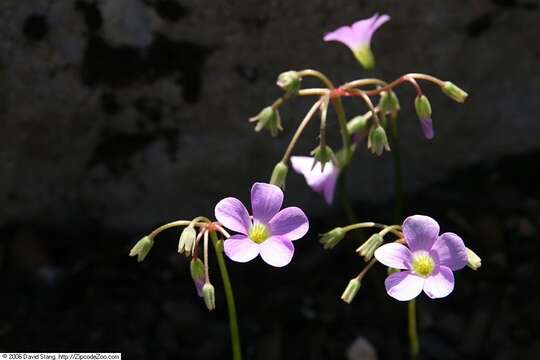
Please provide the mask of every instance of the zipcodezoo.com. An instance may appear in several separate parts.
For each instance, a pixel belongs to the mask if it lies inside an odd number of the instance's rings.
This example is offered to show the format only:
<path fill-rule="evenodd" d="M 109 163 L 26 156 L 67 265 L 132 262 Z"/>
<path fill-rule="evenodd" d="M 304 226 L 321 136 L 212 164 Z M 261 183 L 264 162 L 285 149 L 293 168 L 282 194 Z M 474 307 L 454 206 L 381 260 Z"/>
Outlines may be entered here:
<path fill-rule="evenodd" d="M 0 353 L 0 360 L 121 360 L 121 353 Z"/>

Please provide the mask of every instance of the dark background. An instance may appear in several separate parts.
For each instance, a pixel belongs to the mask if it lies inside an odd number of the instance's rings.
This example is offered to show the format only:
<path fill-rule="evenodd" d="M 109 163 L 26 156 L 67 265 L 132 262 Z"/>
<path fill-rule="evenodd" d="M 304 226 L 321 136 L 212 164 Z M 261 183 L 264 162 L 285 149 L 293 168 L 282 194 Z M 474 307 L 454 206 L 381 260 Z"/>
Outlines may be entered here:
<path fill-rule="evenodd" d="M 540 7 L 538 1 L 316 1 L 298 2 L 135 0 L 21 1 L 5 0 L 0 3 L 0 200 L 0 263 L 3 288 L 0 310 L 0 351 L 121 352 L 126 359 L 206 359 L 229 358 L 227 314 L 215 264 L 211 267 L 217 291 L 217 310 L 209 314 L 193 289 L 186 259 L 176 254 L 177 231 L 164 233 L 142 265 L 126 255 L 137 239 L 164 221 L 212 214 L 214 204 L 227 195 L 247 200 L 252 181 L 266 181 L 309 103 L 301 99 L 283 107 L 285 132 L 277 139 L 254 133 L 247 119 L 280 95 L 274 84 L 277 74 L 288 69 L 317 68 L 339 82 L 372 75 L 389 80 L 409 71 L 432 73 L 462 86 L 472 95 L 464 105 L 451 102 L 430 85 L 424 87 L 434 106 L 435 140 L 424 141 L 412 108 L 413 90 L 400 88 L 403 176 L 406 193 L 405 214 L 429 214 L 440 222 L 442 231 L 455 231 L 484 259 L 477 273 L 467 268 L 456 274 L 456 288 L 448 298 L 433 301 L 421 295 L 418 306 L 423 359 L 536 359 L 540 353 L 537 273 L 540 269 L 538 230 L 540 225 L 539 160 Z M 341 359 L 357 337 L 368 339 L 382 360 L 407 358 L 406 305 L 388 298 L 383 288 L 384 268 L 374 267 L 351 306 L 338 300 L 345 285 L 364 265 L 354 253 L 360 239 L 348 238 L 333 251 L 322 251 L 316 235 L 347 222 L 338 206 L 329 207 L 306 187 L 301 177 L 290 173 L 285 202 L 303 207 L 311 218 L 311 234 L 296 243 L 294 262 L 282 269 L 271 268 L 258 259 L 246 264 L 229 263 L 237 300 L 244 354 L 247 359 Z M 355 209 L 361 219 L 393 223 L 393 175 L 390 154 L 378 158 L 360 150 L 347 180 Z M 345 47 L 321 42 L 323 33 L 377 12 L 391 14 L 392 20 L 381 28 L 372 41 L 378 68 L 371 74 L 362 70 Z M 299 146 L 297 154 L 304 154 L 315 145 L 315 125 Z M 358 104 L 346 102 L 349 115 L 364 111 Z M 335 118 L 330 118 L 330 131 L 336 131 Z"/>

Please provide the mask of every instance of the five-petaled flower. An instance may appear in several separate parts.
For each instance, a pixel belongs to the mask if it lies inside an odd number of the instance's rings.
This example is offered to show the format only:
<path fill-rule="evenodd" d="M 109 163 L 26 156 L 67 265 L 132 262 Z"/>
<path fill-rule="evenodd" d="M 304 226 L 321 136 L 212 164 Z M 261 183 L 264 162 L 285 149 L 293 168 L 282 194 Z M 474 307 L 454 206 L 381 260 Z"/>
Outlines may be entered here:
<path fill-rule="evenodd" d="M 309 222 L 304 212 L 299 207 L 289 207 L 282 209 L 283 193 L 281 189 L 274 185 L 263 183 L 256 183 L 252 186 L 251 193 L 252 218 L 250 218 L 248 211 L 241 201 L 232 197 L 225 198 L 218 203 L 215 208 L 216 219 L 224 226 L 233 231 L 239 233 L 228 238 L 224 243 L 225 254 L 234 261 L 241 262 L 250 261 L 260 254 L 263 260 L 270 265 L 277 267 L 288 265 L 294 255 L 294 246 L 292 241 L 299 239 L 305 235 L 309 228 Z"/>
<path fill-rule="evenodd" d="M 318 161 L 313 167 L 314 161 L 314 157 L 298 156 L 293 156 L 291 159 L 292 166 L 295 171 L 305 177 L 307 183 L 314 191 L 322 194 L 328 204 L 331 204 L 334 198 L 336 183 L 340 170 L 337 166 L 330 162 L 325 165 L 324 169 L 321 168 L 321 165 Z"/>
<path fill-rule="evenodd" d="M 385 281 L 385 286 L 388 294 L 397 300 L 406 301 L 413 299 L 423 291 L 431 298 L 441 298 L 450 294 L 454 287 L 454 279 L 453 272 L 462 268 L 467 264 L 467 250 L 462 240 L 458 235 L 449 232 L 439 235 L 439 225 L 435 220 L 427 216 L 418 215 L 406 218 L 402 226 L 403 234 L 408 246 L 397 243 L 389 243 L 378 248 L 375 252 L 376 259 L 384 265 L 405 271 L 396 272 L 388 276 Z"/>
<path fill-rule="evenodd" d="M 359 62 L 367 69 L 373 68 L 374 64 L 374 59 L 370 44 L 372 36 L 377 29 L 391 18 L 387 15 L 380 15 L 376 13 L 371 18 L 358 21 L 350 26 L 343 26 L 332 32 L 328 33 L 324 36 L 324 41 L 338 41 L 349 47 Z"/>

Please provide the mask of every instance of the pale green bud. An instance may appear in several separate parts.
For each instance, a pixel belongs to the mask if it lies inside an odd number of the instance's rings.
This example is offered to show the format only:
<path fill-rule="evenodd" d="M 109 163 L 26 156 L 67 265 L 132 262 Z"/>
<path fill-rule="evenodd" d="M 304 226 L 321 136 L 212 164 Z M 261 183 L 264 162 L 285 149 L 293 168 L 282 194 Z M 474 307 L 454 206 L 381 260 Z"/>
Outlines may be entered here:
<path fill-rule="evenodd" d="M 302 79 L 296 71 L 288 71 L 280 74 L 276 83 L 279 87 L 285 91 L 287 96 L 290 96 L 295 94 L 300 90 L 301 84 Z"/>
<path fill-rule="evenodd" d="M 415 98 L 415 108 L 418 116 L 420 120 L 423 120 L 431 118 L 432 112 L 431 105 L 428 99 L 425 95 L 422 95 Z"/>
<path fill-rule="evenodd" d="M 214 310 L 215 308 L 215 290 L 213 285 L 207 282 L 208 283 L 205 283 L 202 290 L 203 292 L 203 298 L 206 306 L 208 310 Z"/>
<path fill-rule="evenodd" d="M 321 172 L 324 171 L 324 168 L 327 162 L 335 163 L 337 162 L 336 157 L 332 149 L 328 146 L 327 145 L 323 146 L 319 145 L 313 150 L 312 150 L 310 154 L 314 157 L 314 161 L 312 166 L 312 170 L 314 168 L 317 162 L 321 163 Z"/>
<path fill-rule="evenodd" d="M 185 253 L 186 256 L 191 256 L 195 243 L 197 235 L 195 228 L 192 226 L 187 226 L 182 232 L 178 244 L 178 253 Z"/>
<path fill-rule="evenodd" d="M 129 256 L 137 256 L 137 260 L 138 262 L 142 262 L 146 257 L 150 251 L 154 243 L 154 242 L 149 236 L 145 236 L 136 243 L 130 251 Z"/>
<path fill-rule="evenodd" d="M 205 274 L 204 263 L 198 258 L 193 258 L 190 263 L 190 270 L 191 276 L 193 280 L 202 280 L 205 278 Z"/>
<path fill-rule="evenodd" d="M 321 235 L 320 243 L 323 244 L 323 248 L 326 249 L 331 249 L 335 247 L 344 237 L 346 233 L 344 229 L 340 227 L 337 227 L 326 233 Z"/>
<path fill-rule="evenodd" d="M 270 185 L 271 184 L 275 185 L 283 189 L 285 188 L 287 174 L 288 172 L 288 166 L 282 162 L 278 162 L 275 166 L 272 173 L 270 181 Z"/>
<path fill-rule="evenodd" d="M 372 128 L 369 135 L 368 148 L 370 148 L 372 153 L 376 154 L 376 155 L 380 156 L 384 150 L 390 151 L 390 148 L 385 130 L 382 126 L 377 126 Z"/>
<path fill-rule="evenodd" d="M 469 267 L 473 270 L 476 270 L 481 267 L 481 258 L 474 252 L 471 249 L 467 248 L 466 247 L 467 257 L 468 255 L 467 266 Z"/>
<path fill-rule="evenodd" d="M 342 300 L 347 303 L 350 304 L 356 295 L 361 286 L 361 282 L 358 278 L 354 278 L 349 281 L 349 282 L 346 288 L 342 294 L 341 297 Z"/>
<path fill-rule="evenodd" d="M 399 111 L 400 110 L 400 106 L 399 101 L 395 93 L 395 92 L 391 91 L 386 92 L 386 91 L 381 92 L 381 95 L 380 100 L 378 106 L 382 113 L 386 114 L 387 113 L 395 113 Z"/>
<path fill-rule="evenodd" d="M 468 93 L 463 90 L 455 85 L 451 82 L 447 80 L 441 88 L 444 94 L 445 94 L 457 102 L 462 103 L 467 99 L 468 95 Z"/>
<path fill-rule="evenodd" d="M 364 259 L 367 263 L 372 258 L 375 251 L 383 242 L 383 238 L 379 233 L 375 233 L 359 247 L 356 250 L 357 253 L 364 258 Z"/>
<path fill-rule="evenodd" d="M 350 134 L 357 133 L 361 134 L 365 134 L 368 130 L 369 120 L 371 116 L 371 113 L 370 113 L 363 115 L 359 115 L 348 121 L 347 125 L 347 129 L 349 133 Z"/>

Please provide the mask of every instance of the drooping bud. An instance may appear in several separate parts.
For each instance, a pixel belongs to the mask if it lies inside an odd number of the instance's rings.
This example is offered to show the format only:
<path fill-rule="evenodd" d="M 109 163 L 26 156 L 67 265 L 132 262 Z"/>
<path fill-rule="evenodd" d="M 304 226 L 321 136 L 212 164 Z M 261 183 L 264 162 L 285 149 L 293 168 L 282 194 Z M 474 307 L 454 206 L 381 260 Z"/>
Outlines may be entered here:
<path fill-rule="evenodd" d="M 428 99 L 424 94 L 415 98 L 415 108 L 420 121 L 422 130 L 424 135 L 427 139 L 433 139 L 434 135 L 432 120 L 431 116 L 432 112 L 430 103 Z"/>
<path fill-rule="evenodd" d="M 320 243 L 323 244 L 323 248 L 326 249 L 331 249 L 335 247 L 344 237 L 346 233 L 344 229 L 340 227 L 337 227 L 326 233 L 321 235 Z"/>
<path fill-rule="evenodd" d="M 468 95 L 469 94 L 451 82 L 447 80 L 441 88 L 444 94 L 451 98 L 457 102 L 462 103 L 467 99 Z"/>
<path fill-rule="evenodd" d="M 264 128 L 268 129 L 273 137 L 277 135 L 279 131 L 283 130 L 281 123 L 281 119 L 278 110 L 274 109 L 271 105 L 262 110 L 259 114 L 254 117 L 250 118 L 249 122 L 257 122 L 255 129 L 256 132 L 260 132 Z"/>
<path fill-rule="evenodd" d="M 395 93 L 391 90 L 387 92 L 385 91 L 381 92 L 380 100 L 378 106 L 382 113 L 386 114 L 389 113 L 395 113 L 399 111 L 400 110 L 400 106 L 399 101 Z"/>
<path fill-rule="evenodd" d="M 203 297 L 203 291 L 202 291 L 205 281 L 205 276 L 204 263 L 198 258 L 193 258 L 190 263 L 190 272 L 196 288 L 198 296 Z"/>
<path fill-rule="evenodd" d="M 215 291 L 214 286 L 210 283 L 206 282 L 204 285 L 202 290 L 203 294 L 203 298 L 206 306 L 209 311 L 210 309 L 210 311 L 215 309 Z"/>
<path fill-rule="evenodd" d="M 355 117 L 348 121 L 347 125 L 347 129 L 349 133 L 350 134 L 354 134 L 365 135 L 369 130 L 368 126 L 369 124 L 369 120 L 371 116 L 371 113 L 368 113 L 364 115 L 359 115 Z"/>
<path fill-rule="evenodd" d="M 271 176 L 270 183 L 271 184 L 275 185 L 283 189 L 285 189 L 286 179 L 288 171 L 288 166 L 282 162 L 281 161 L 276 164 L 274 168 Z"/>
<path fill-rule="evenodd" d="M 288 71 L 280 74 L 276 83 L 281 89 L 285 91 L 287 97 L 296 94 L 300 90 L 301 84 L 302 79 L 296 71 Z"/>
<path fill-rule="evenodd" d="M 314 160 L 312 167 L 312 169 L 314 168 L 317 162 L 321 163 L 321 172 L 324 171 L 325 164 L 328 162 L 337 163 L 337 160 L 335 155 L 333 151 L 329 146 L 325 145 L 324 146 L 320 145 L 313 150 L 309 153 L 313 156 Z"/>
<path fill-rule="evenodd" d="M 368 148 L 370 148 L 372 153 L 376 154 L 376 155 L 380 156 L 384 150 L 390 151 L 390 148 L 385 130 L 382 126 L 373 126 L 370 131 L 368 143 Z"/>
<path fill-rule="evenodd" d="M 130 251 L 129 256 L 137 256 L 137 260 L 138 262 L 142 262 L 146 257 L 150 251 L 154 243 L 154 241 L 148 236 L 144 236 L 146 237 L 141 238 L 132 248 Z"/>
<path fill-rule="evenodd" d="M 358 278 L 354 278 L 349 281 L 349 282 L 346 288 L 342 294 L 341 297 L 342 300 L 347 303 L 350 304 L 356 295 L 361 286 L 361 282 Z"/>
<path fill-rule="evenodd" d="M 367 262 L 372 259 L 374 253 L 377 248 L 380 247 L 384 240 L 380 233 L 375 233 L 359 247 L 356 250 L 357 253 L 364 258 L 365 261 Z"/>
<path fill-rule="evenodd" d="M 466 249 L 467 255 L 468 257 L 467 262 L 467 266 L 471 268 L 472 270 L 476 270 L 481 267 L 481 258 L 474 252 L 471 249 L 467 248 Z"/>
<path fill-rule="evenodd" d="M 178 253 L 185 253 L 187 257 L 191 256 L 193 249 L 195 245 L 197 234 L 195 228 L 192 226 L 187 226 L 182 232 L 179 239 L 178 246 Z"/>

